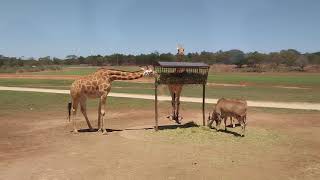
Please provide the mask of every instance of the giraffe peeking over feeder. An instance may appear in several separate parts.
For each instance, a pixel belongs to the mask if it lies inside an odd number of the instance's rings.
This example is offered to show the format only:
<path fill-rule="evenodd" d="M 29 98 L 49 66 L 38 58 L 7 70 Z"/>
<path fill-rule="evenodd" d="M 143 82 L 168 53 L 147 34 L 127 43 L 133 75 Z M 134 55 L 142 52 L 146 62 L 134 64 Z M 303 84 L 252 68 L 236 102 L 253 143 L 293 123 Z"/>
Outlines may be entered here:
<path fill-rule="evenodd" d="M 155 130 L 158 130 L 158 94 L 157 90 L 159 85 L 168 85 L 172 98 L 172 113 L 171 117 L 178 123 L 180 123 L 179 111 L 180 97 L 181 90 L 183 85 L 188 84 L 186 85 L 197 84 L 203 86 L 202 97 L 202 113 L 203 125 L 205 125 L 205 88 L 207 81 L 208 73 L 209 69 L 209 65 L 202 63 L 180 62 L 163 62 L 159 61 L 154 64 L 154 70 L 157 75 L 155 78 Z"/>
<path fill-rule="evenodd" d="M 151 76 L 154 74 L 153 70 L 147 67 L 146 69 L 141 69 L 140 71 L 136 71 L 132 72 L 119 70 L 109 69 L 103 68 L 99 69 L 94 73 L 83 77 L 74 81 L 71 86 L 70 93 L 72 100 L 72 102 L 68 104 L 69 114 L 69 120 L 70 122 L 71 111 L 72 109 L 73 123 L 73 132 L 75 133 L 79 132 L 76 126 L 76 114 L 78 105 L 80 104 L 81 111 L 86 120 L 88 126 L 90 131 L 94 131 L 92 127 L 86 113 L 86 102 L 87 98 L 99 98 L 98 119 L 98 131 L 102 131 L 103 134 L 106 134 L 107 132 L 104 126 L 105 118 L 106 104 L 107 96 L 111 89 L 112 82 L 116 80 L 132 80 L 141 78 L 144 76 Z"/>
<path fill-rule="evenodd" d="M 184 118 L 181 116 L 179 116 L 180 102 L 180 97 L 182 90 L 183 85 L 181 84 L 169 84 L 168 87 L 172 100 L 171 99 L 172 109 L 172 114 L 167 117 L 168 118 L 173 120 L 178 124 L 182 123 L 180 121 Z M 181 62 L 183 60 L 184 54 L 184 47 L 183 49 L 182 45 L 178 44 L 177 49 L 178 50 L 177 54 L 177 58 L 178 62 Z M 184 70 L 185 69 L 177 68 L 176 71 L 176 73 L 182 73 Z"/>

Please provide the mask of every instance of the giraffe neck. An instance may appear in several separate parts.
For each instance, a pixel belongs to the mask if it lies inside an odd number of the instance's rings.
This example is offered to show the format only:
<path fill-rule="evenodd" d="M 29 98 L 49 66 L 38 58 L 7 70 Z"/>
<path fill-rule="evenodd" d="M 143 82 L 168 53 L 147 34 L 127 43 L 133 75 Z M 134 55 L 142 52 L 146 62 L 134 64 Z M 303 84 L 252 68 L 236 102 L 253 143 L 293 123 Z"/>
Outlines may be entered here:
<path fill-rule="evenodd" d="M 106 69 L 104 70 L 103 71 L 103 76 L 107 76 L 111 81 L 118 80 L 131 80 L 138 79 L 142 77 L 143 77 L 143 72 L 145 71 L 136 71 L 132 72 L 126 71 L 116 70 L 110 69 Z"/>

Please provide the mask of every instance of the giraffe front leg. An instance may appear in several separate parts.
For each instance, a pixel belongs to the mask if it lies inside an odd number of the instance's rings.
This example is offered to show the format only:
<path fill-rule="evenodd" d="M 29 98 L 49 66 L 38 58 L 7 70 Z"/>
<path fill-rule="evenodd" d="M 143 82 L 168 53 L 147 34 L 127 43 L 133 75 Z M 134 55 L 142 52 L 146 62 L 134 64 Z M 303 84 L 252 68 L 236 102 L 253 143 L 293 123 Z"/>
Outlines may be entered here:
<path fill-rule="evenodd" d="M 171 101 L 172 108 L 171 111 L 172 109 L 172 114 L 166 117 L 169 118 L 170 120 L 174 120 L 175 110 L 174 112 L 175 107 L 174 100 L 174 95 L 175 94 L 171 93 L 172 100 Z"/>
<path fill-rule="evenodd" d="M 73 117 L 73 121 L 72 119 L 73 123 L 73 131 L 71 131 L 75 134 L 79 133 L 78 132 L 78 129 L 76 127 L 76 112 L 77 110 L 76 109 L 72 109 Z"/>
<path fill-rule="evenodd" d="M 72 111 L 73 119 L 72 117 L 73 125 L 73 133 L 76 133 L 74 134 L 78 133 L 78 131 L 76 127 L 76 118 L 77 108 L 79 101 L 77 100 L 73 100 L 72 107 Z"/>
<path fill-rule="evenodd" d="M 86 99 L 82 99 L 80 102 L 81 111 L 83 115 L 84 116 L 86 121 L 89 128 L 89 132 L 90 130 L 92 133 L 93 129 L 89 120 L 87 116 L 86 109 Z"/>
<path fill-rule="evenodd" d="M 172 120 L 176 120 L 176 105 L 175 96 L 175 92 L 172 97 Z"/>
<path fill-rule="evenodd" d="M 180 116 L 179 116 L 180 102 L 180 97 L 177 97 L 176 103 L 177 103 L 176 107 L 176 111 L 177 123 L 180 124 L 182 123 L 180 121 L 184 118 Z"/>
<path fill-rule="evenodd" d="M 101 107 L 101 112 L 100 110 L 101 114 L 101 119 L 102 117 L 101 122 L 102 134 L 105 135 L 107 134 L 107 131 L 104 126 L 105 124 L 105 117 L 106 103 L 107 95 L 105 95 L 101 97 L 100 101 Z"/>
<path fill-rule="evenodd" d="M 101 130 L 101 101 L 99 101 L 98 112 L 98 131 Z"/>

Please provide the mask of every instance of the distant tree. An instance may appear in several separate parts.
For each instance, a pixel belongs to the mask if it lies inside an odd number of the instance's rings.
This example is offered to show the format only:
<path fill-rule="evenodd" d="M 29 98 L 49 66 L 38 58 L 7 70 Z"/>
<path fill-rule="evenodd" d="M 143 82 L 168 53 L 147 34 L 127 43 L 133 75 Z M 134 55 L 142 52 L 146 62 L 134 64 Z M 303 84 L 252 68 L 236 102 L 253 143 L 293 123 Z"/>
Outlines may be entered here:
<path fill-rule="evenodd" d="M 69 65 L 75 64 L 79 64 L 78 59 L 79 58 L 75 55 L 67 55 L 65 59 L 66 64 Z"/>
<path fill-rule="evenodd" d="M 287 65 L 288 66 L 292 66 L 294 65 L 296 60 L 300 55 L 301 54 L 297 51 L 293 49 L 287 49 L 289 50 L 284 50 L 280 51 L 280 54 L 283 59 L 283 63 Z"/>
<path fill-rule="evenodd" d="M 228 63 L 227 60 L 228 62 L 228 57 L 227 53 L 223 52 L 225 51 L 220 50 L 215 53 L 215 57 L 216 63 Z"/>
<path fill-rule="evenodd" d="M 147 55 L 149 60 L 150 61 L 146 63 L 148 64 L 154 64 L 155 62 L 160 60 L 160 56 L 158 52 L 156 51 L 152 53 L 148 55 Z"/>
<path fill-rule="evenodd" d="M 77 56 L 75 55 L 68 55 L 67 54 L 66 59 L 77 59 Z"/>
<path fill-rule="evenodd" d="M 268 57 L 269 61 L 268 62 L 276 66 L 278 66 L 283 62 L 283 58 L 280 54 L 279 52 L 271 52 L 269 55 L 269 59 Z"/>
<path fill-rule="evenodd" d="M 104 64 L 104 57 L 100 55 L 98 55 L 97 58 L 97 65 L 99 66 L 103 66 Z"/>
<path fill-rule="evenodd" d="M 80 64 L 87 64 L 86 58 L 85 58 L 82 56 L 81 55 L 78 59 Z"/>
<path fill-rule="evenodd" d="M 242 66 L 248 64 L 248 59 L 244 57 L 242 58 L 240 58 L 235 61 L 234 64 L 237 65 L 238 68 L 242 68 Z"/>
<path fill-rule="evenodd" d="M 198 56 L 194 59 L 189 59 L 189 61 L 204 62 L 209 64 L 213 64 L 217 62 L 217 57 L 216 59 L 215 53 L 206 51 L 202 51 L 200 54 L 200 55 L 196 53 L 195 55 Z"/>
<path fill-rule="evenodd" d="M 45 57 L 41 57 L 37 60 L 51 60 L 50 56 L 46 56 Z"/>
<path fill-rule="evenodd" d="M 188 53 L 187 56 L 187 60 L 185 61 L 194 62 L 199 62 L 201 58 L 200 59 L 200 54 L 197 52 L 193 53 Z"/>
<path fill-rule="evenodd" d="M 244 65 L 248 63 L 247 59 L 245 57 L 245 53 L 240 50 L 235 49 L 233 50 L 227 51 L 229 58 L 230 63 L 237 65 L 238 68 L 240 68 Z"/>
<path fill-rule="evenodd" d="M 308 55 L 309 63 L 314 64 L 320 64 L 320 52 L 318 52 L 316 53 L 308 54 L 307 57 Z"/>
<path fill-rule="evenodd" d="M 308 59 L 305 55 L 301 55 L 296 59 L 295 64 L 301 69 L 299 70 L 304 71 L 304 67 L 308 65 Z"/>
<path fill-rule="evenodd" d="M 5 63 L 5 57 L 2 55 L 0 55 L 0 67 L 2 67 Z"/>
<path fill-rule="evenodd" d="M 40 65 L 49 65 L 54 63 L 52 62 L 50 56 L 46 56 L 44 57 L 40 57 L 38 60 Z"/>
<path fill-rule="evenodd" d="M 159 58 L 160 61 L 170 61 L 168 62 L 175 61 L 176 60 L 176 56 L 170 53 L 164 53 L 160 55 Z"/>
<path fill-rule="evenodd" d="M 58 65 L 63 64 L 63 61 L 60 59 L 56 57 L 53 57 L 53 61 L 52 59 L 53 63 L 53 64 Z"/>
<path fill-rule="evenodd" d="M 262 70 L 262 64 L 267 61 L 268 55 L 255 51 L 255 52 L 248 53 L 246 56 L 248 66 L 252 68 L 253 68 L 253 70 L 257 72 L 261 72 Z"/>

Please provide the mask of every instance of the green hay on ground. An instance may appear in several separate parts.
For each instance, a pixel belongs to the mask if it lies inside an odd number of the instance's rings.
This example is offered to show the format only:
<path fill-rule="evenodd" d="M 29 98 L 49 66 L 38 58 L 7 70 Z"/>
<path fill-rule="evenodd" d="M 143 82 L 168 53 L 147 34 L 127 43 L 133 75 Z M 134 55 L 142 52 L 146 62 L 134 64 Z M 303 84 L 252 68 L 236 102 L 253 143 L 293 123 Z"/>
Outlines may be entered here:
<path fill-rule="evenodd" d="M 170 129 L 166 129 L 160 130 L 156 132 L 151 130 L 152 131 L 146 131 L 145 135 L 147 139 L 160 139 L 164 141 L 169 141 L 173 143 L 182 143 L 205 144 L 217 145 L 228 144 L 239 145 L 243 143 L 259 146 L 261 146 L 277 144 L 285 139 L 286 137 L 272 130 L 264 129 L 253 127 L 247 127 L 246 133 L 245 137 L 240 137 L 239 135 L 241 131 L 241 127 L 231 128 L 227 128 L 228 132 L 220 131 L 218 132 L 214 129 L 210 129 L 209 127 L 201 126 L 196 126 L 194 127 L 182 128 Z"/>

